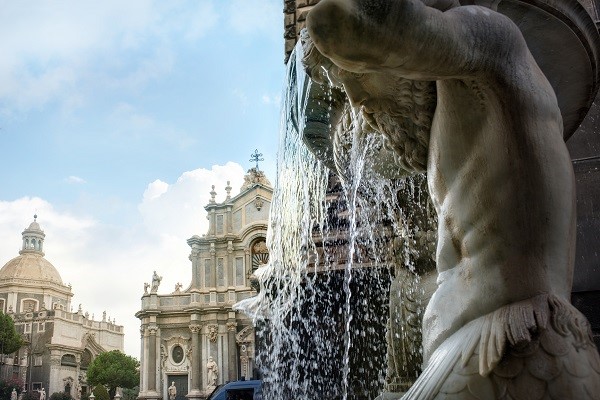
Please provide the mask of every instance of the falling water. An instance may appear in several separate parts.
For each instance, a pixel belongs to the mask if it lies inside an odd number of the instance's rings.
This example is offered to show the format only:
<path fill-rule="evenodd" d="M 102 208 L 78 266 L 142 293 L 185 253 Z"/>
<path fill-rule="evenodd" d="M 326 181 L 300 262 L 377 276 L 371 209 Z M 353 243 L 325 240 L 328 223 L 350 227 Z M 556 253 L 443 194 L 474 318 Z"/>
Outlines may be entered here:
<path fill-rule="evenodd" d="M 419 320 L 404 324 L 398 323 L 402 313 L 394 300 L 390 319 L 390 298 L 399 298 L 402 307 L 419 316 L 424 305 L 419 302 L 422 290 L 419 284 L 420 269 L 430 268 L 418 250 L 417 241 L 426 241 L 431 229 L 427 217 L 430 213 L 425 199 L 420 198 L 424 181 L 422 177 L 404 181 L 380 179 L 369 166 L 369 153 L 380 144 L 376 137 L 354 132 L 344 175 L 337 178 L 307 149 L 302 139 L 306 108 L 307 83 L 303 74 L 297 47 L 288 64 L 288 82 L 284 97 L 277 175 L 269 225 L 267 242 L 270 252 L 269 264 L 258 271 L 261 289 L 256 297 L 236 306 L 252 316 L 256 325 L 259 352 L 257 359 L 264 381 L 263 396 L 268 400 L 303 399 L 373 399 L 396 377 L 390 375 L 386 352 L 395 353 L 392 368 L 408 375 L 415 374 L 402 366 L 420 358 L 419 347 L 408 349 L 406 343 L 420 340 Z M 404 212 L 414 203 L 422 204 L 416 213 Z M 406 277 L 401 285 L 394 277 L 400 275 Z M 390 294 L 390 282 L 395 289 Z"/>

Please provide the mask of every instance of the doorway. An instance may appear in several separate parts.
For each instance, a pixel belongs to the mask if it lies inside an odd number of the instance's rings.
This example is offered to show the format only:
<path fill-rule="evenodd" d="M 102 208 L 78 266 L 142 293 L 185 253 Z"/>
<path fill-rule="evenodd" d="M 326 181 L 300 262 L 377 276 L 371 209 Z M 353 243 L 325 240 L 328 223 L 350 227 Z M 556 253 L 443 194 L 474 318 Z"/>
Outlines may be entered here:
<path fill-rule="evenodd" d="M 170 386 L 173 381 L 177 390 L 177 394 L 175 400 L 187 400 L 186 396 L 188 393 L 188 375 L 167 375 L 166 389 Z M 169 398 L 167 393 L 166 399 Z"/>

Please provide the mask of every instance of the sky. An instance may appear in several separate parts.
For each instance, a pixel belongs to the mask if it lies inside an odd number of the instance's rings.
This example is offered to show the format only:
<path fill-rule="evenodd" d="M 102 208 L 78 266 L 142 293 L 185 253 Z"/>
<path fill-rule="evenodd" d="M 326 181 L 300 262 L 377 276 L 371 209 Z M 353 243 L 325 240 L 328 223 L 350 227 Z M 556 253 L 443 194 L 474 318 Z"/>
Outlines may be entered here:
<path fill-rule="evenodd" d="M 33 220 L 34 213 L 45 234 L 45 257 L 57 268 L 64 282 L 72 284 L 74 312 L 79 306 L 99 320 L 103 312 L 125 328 L 125 352 L 139 359 L 139 321 L 135 316 L 141 305 L 144 282 L 150 282 L 154 270 L 163 277 L 158 294 L 171 293 L 179 281 L 186 288 L 192 279 L 187 238 L 208 231 L 204 208 L 210 197 L 211 185 L 215 185 L 216 201 L 224 201 L 227 181 L 231 181 L 232 195 L 238 194 L 245 172 L 256 164 L 249 159 L 257 148 L 265 160 L 258 165 L 275 184 L 281 90 L 284 84 L 283 6 L 281 0 L 111 1 L 26 1 L 0 0 L 0 266 L 17 256 L 21 246 L 21 233 Z"/>

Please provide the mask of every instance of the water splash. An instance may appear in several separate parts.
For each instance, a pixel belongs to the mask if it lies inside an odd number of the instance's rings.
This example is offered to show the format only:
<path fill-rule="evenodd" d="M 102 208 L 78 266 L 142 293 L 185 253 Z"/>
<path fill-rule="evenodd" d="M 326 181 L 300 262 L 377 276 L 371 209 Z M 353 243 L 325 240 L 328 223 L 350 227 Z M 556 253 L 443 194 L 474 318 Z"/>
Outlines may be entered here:
<path fill-rule="evenodd" d="M 419 348 L 407 349 L 407 343 L 418 338 L 420 321 L 413 322 L 418 334 L 408 325 L 395 321 L 398 310 L 393 309 L 390 319 L 389 298 L 401 298 L 401 308 L 411 303 L 417 315 L 422 312 L 418 282 L 421 257 L 413 245 L 422 238 L 417 233 L 427 228 L 418 217 L 411 221 L 403 211 L 408 197 L 418 197 L 424 181 L 422 177 L 409 181 L 385 181 L 372 172 L 369 155 L 382 144 L 377 136 L 363 134 L 354 123 L 346 149 L 338 152 L 337 169 L 344 168 L 341 178 L 336 177 L 310 152 L 302 141 L 305 115 L 315 110 L 306 109 L 309 86 L 304 77 L 297 47 L 288 64 L 288 79 L 284 100 L 276 182 L 271 210 L 267 243 L 270 251 L 269 264 L 257 271 L 261 289 L 256 297 L 239 303 L 237 307 L 253 317 L 257 332 L 258 350 L 257 361 L 263 377 L 265 400 L 329 398 L 334 399 L 370 399 L 379 394 L 390 379 L 390 366 L 385 354 L 401 346 L 400 357 L 394 357 L 393 368 L 401 371 L 408 362 L 419 357 Z M 391 285 L 404 293 L 390 293 L 390 285 L 399 275 L 406 276 L 411 285 Z M 418 211 L 427 215 L 427 206 Z M 407 370 L 406 375 L 415 374 Z"/>

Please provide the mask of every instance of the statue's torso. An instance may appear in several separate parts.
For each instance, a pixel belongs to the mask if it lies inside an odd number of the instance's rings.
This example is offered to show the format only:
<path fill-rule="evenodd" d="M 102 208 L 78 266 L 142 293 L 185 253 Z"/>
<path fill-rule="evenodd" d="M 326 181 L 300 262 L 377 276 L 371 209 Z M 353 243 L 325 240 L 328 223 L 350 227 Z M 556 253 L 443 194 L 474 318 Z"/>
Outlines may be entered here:
<path fill-rule="evenodd" d="M 573 263 L 575 218 L 574 181 L 570 158 L 562 137 L 562 121 L 553 91 L 543 76 L 537 74 L 537 66 L 500 71 L 500 79 L 447 80 L 438 82 L 438 103 L 431 134 L 428 167 L 428 178 L 431 195 L 439 217 L 437 258 L 438 288 L 431 301 L 424 323 L 429 336 L 425 341 L 426 352 L 465 323 L 504 305 L 543 293 L 551 293 L 565 297 L 569 295 Z M 439 304 L 452 304 L 451 308 Z"/>

